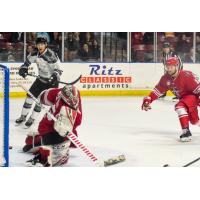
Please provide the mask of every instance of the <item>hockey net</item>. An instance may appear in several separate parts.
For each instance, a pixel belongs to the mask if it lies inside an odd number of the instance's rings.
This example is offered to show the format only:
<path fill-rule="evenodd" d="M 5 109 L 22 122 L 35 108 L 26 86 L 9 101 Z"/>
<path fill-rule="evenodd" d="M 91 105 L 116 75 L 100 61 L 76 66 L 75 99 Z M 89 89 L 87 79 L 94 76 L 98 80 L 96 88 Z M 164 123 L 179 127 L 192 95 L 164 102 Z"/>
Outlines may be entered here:
<path fill-rule="evenodd" d="M 9 70 L 6 66 L 0 65 L 0 166 L 6 166 L 6 168 L 9 164 Z"/>

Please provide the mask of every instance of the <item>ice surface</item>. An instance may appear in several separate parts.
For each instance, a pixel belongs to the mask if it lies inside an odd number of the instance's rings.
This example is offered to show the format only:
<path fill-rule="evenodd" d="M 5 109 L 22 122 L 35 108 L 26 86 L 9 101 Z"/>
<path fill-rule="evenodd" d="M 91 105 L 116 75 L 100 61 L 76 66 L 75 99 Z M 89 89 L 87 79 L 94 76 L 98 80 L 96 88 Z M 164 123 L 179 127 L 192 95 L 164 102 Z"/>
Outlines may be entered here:
<path fill-rule="evenodd" d="M 82 97 L 83 111 L 83 120 L 82 125 L 78 128 L 79 138 L 96 156 L 103 160 L 121 154 L 125 154 L 127 160 L 124 162 L 113 166 L 120 167 L 160 167 L 165 164 L 169 164 L 176 167 L 181 166 L 199 157 L 200 157 L 200 127 L 191 126 L 191 131 L 193 135 L 193 140 L 188 143 L 182 143 L 178 141 L 181 130 L 176 112 L 174 110 L 174 103 L 166 100 L 158 100 L 152 103 L 152 110 L 146 112 L 141 110 L 142 97 Z M 29 129 L 23 129 L 23 126 L 16 127 L 14 124 L 15 119 L 20 116 L 20 114 L 24 99 L 20 98 L 21 99 L 11 99 L 10 106 L 10 144 L 13 148 L 10 152 L 10 166 L 25 166 L 25 162 L 32 157 L 32 155 L 23 153 L 21 150 L 24 144 L 24 140 L 28 131 L 37 130 L 37 124 Z M 90 166 L 94 166 L 92 162 L 78 149 L 71 149 L 69 163 L 65 166 L 73 167 Z M 198 163 L 191 166 L 200 166 L 200 162 Z"/>

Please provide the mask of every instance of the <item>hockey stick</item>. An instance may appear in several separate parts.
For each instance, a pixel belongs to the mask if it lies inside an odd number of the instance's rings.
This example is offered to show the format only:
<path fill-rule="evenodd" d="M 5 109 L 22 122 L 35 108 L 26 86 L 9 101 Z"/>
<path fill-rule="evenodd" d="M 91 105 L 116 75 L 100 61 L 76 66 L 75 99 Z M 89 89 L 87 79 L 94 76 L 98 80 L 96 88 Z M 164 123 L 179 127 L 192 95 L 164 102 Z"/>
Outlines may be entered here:
<path fill-rule="evenodd" d="M 187 167 L 195 163 L 200 160 L 200 157 L 182 166 L 183 167 Z M 166 164 L 162 167 L 170 167 L 170 165 L 168 164 Z"/>
<path fill-rule="evenodd" d="M 59 83 L 67 85 L 71 85 L 75 84 L 81 79 L 82 75 L 81 74 L 78 78 L 73 81 L 68 83 L 60 81 L 57 82 Z M 39 74 L 38 76 L 33 74 L 28 73 L 27 75 L 30 76 L 38 78 L 40 78 Z"/>
<path fill-rule="evenodd" d="M 117 164 L 117 163 L 125 161 L 125 157 L 124 155 L 120 155 L 109 159 L 107 160 L 101 161 L 80 141 L 74 133 L 70 132 L 71 133 L 67 134 L 68 139 L 77 147 L 83 151 L 93 162 L 96 166 L 101 167 L 105 167 L 110 165 Z M 32 99 L 43 109 L 44 109 L 47 114 L 52 120 L 57 121 L 57 120 L 54 115 L 51 114 L 48 109 L 43 106 L 39 101 L 24 85 L 20 84 L 18 84 L 23 90 L 27 92 Z"/>

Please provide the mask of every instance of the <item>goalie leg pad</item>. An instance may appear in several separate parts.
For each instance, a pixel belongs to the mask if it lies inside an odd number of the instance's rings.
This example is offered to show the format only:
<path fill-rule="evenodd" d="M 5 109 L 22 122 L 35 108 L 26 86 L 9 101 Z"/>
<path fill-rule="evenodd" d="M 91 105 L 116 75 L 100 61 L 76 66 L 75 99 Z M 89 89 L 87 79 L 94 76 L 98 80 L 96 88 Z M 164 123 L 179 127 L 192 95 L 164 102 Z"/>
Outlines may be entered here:
<path fill-rule="evenodd" d="M 45 167 L 60 166 L 67 163 L 67 162 L 69 158 L 69 149 L 70 141 L 66 141 L 62 143 L 50 146 L 40 146 L 34 153 L 35 157 L 27 162 L 27 164 L 28 166 Z"/>
<path fill-rule="evenodd" d="M 28 152 L 32 150 L 33 150 L 33 148 L 43 145 L 42 138 L 40 135 L 27 135 L 26 139 L 25 140 L 25 147 L 24 145 L 23 150 L 24 152 Z"/>
<path fill-rule="evenodd" d="M 69 151 L 70 141 L 68 140 L 60 144 L 53 145 L 52 147 L 53 151 L 52 156 L 52 165 L 55 166 L 60 166 L 67 163 L 67 162 L 69 158 Z"/>

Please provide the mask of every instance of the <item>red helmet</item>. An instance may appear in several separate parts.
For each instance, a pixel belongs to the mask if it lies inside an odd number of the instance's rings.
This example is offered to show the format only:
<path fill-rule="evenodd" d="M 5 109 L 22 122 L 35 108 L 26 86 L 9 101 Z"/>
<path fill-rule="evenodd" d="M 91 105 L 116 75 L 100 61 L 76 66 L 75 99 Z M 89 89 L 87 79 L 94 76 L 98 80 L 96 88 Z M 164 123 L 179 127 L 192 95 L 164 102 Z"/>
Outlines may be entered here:
<path fill-rule="evenodd" d="M 172 65 L 179 66 L 179 61 L 177 57 L 171 57 L 166 60 L 166 65 Z"/>
<path fill-rule="evenodd" d="M 61 97 L 66 104 L 71 108 L 75 110 L 77 110 L 79 102 L 79 95 L 78 91 L 76 87 L 72 85 L 73 86 L 69 85 L 65 85 L 61 90 Z"/>

